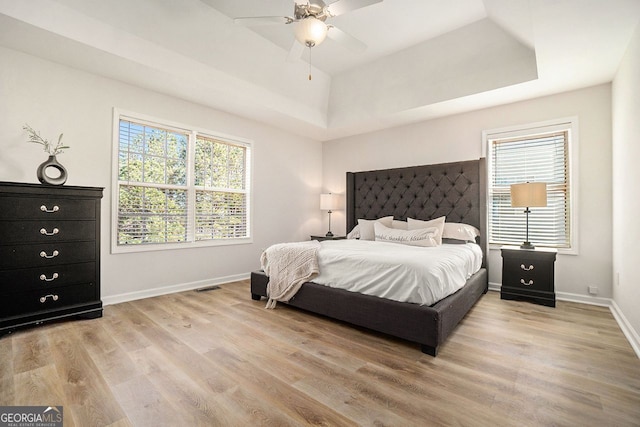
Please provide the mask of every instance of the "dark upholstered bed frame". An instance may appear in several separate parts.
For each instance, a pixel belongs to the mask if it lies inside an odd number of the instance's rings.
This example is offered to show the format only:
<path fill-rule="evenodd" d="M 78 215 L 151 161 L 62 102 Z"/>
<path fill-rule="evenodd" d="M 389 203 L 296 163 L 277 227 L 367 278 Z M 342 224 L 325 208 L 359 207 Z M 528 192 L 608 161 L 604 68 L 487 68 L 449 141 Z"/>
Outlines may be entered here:
<path fill-rule="evenodd" d="M 354 228 L 359 218 L 372 219 L 393 215 L 396 220 L 411 218 L 427 220 L 446 215 L 446 222 L 463 222 L 476 227 L 482 232 L 478 242 L 482 248 L 484 256 L 482 269 L 470 278 L 462 289 L 431 306 L 398 302 L 306 282 L 287 304 L 302 309 L 418 343 L 424 353 L 436 356 L 438 347 L 449 335 L 460 321 L 488 288 L 486 222 L 486 159 L 470 161 L 353 173 L 347 172 L 347 232 Z M 263 272 L 253 272 L 251 276 L 251 293 L 254 301 L 266 296 L 268 278 Z"/>

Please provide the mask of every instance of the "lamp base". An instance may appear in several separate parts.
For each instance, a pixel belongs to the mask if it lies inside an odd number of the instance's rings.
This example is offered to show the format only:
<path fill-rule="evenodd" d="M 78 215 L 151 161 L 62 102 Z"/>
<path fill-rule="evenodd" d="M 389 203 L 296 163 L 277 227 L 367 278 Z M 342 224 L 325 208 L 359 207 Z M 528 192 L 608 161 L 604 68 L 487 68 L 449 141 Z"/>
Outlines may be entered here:
<path fill-rule="evenodd" d="M 328 231 L 325 236 L 328 237 L 332 237 L 335 235 L 330 231 Z"/>
<path fill-rule="evenodd" d="M 535 249 L 535 246 L 531 243 L 527 241 L 526 242 L 522 242 L 524 243 L 519 247 L 522 249 L 527 249 L 531 250 Z"/>

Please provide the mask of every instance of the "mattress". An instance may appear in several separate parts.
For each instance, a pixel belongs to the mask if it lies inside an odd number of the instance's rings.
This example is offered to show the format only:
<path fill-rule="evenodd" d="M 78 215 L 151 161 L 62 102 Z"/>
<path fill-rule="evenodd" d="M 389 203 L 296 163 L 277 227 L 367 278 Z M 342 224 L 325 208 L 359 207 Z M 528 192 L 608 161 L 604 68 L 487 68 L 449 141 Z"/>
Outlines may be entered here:
<path fill-rule="evenodd" d="M 354 240 L 328 240 L 322 242 L 318 253 L 319 275 L 311 281 L 318 284 L 401 302 L 407 302 L 430 306 L 460 289 L 472 275 L 482 267 L 482 252 L 480 247 L 475 243 L 453 244 L 445 244 L 435 247 L 417 247 L 385 242 Z"/>

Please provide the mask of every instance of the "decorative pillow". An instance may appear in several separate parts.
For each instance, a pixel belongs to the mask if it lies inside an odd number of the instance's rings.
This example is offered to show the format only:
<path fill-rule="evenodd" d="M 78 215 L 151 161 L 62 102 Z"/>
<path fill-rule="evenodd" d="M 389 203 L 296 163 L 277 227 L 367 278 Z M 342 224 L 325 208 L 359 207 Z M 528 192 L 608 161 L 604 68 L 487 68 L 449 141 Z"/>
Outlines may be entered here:
<path fill-rule="evenodd" d="M 408 229 L 408 225 L 407 221 L 393 220 L 392 223 L 391 228 L 397 229 L 406 230 Z"/>
<path fill-rule="evenodd" d="M 374 223 L 375 237 L 375 241 L 397 243 L 414 246 L 429 247 L 437 246 L 436 236 L 439 232 L 437 227 L 424 228 L 413 230 L 403 230 L 387 227 L 379 222 Z"/>
<path fill-rule="evenodd" d="M 418 220 L 410 218 L 407 219 L 408 225 L 408 230 L 414 230 L 424 228 L 435 227 L 439 230 L 436 238 L 437 245 L 442 245 L 442 238 L 445 221 L 445 216 L 440 217 L 432 220 L 426 221 Z"/>
<path fill-rule="evenodd" d="M 467 242 L 476 242 L 476 237 L 480 236 L 479 230 L 475 227 L 471 225 L 462 223 L 448 223 L 448 222 L 444 224 L 443 235 L 442 237 L 445 239 L 452 239 L 459 240 Z"/>
<path fill-rule="evenodd" d="M 346 238 L 349 239 L 359 239 L 360 237 L 360 227 L 361 226 L 357 225 L 347 234 Z"/>
<path fill-rule="evenodd" d="M 360 240 L 375 240 L 374 223 L 378 222 L 387 227 L 391 227 L 393 219 L 393 216 L 389 216 L 373 220 L 358 219 L 358 225 L 360 229 Z"/>

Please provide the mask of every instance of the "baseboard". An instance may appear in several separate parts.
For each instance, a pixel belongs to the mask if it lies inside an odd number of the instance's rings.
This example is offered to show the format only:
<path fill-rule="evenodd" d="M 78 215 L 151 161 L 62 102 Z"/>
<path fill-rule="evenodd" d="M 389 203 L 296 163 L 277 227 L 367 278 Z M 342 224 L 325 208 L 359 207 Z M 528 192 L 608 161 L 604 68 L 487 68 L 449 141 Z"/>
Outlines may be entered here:
<path fill-rule="evenodd" d="M 104 306 L 130 301 L 158 296 L 190 290 L 202 288 L 210 286 L 233 282 L 241 280 L 246 280 L 250 278 L 250 273 L 236 275 L 179 284 L 133 292 L 125 293 L 112 296 L 102 297 L 102 301 Z"/>
<path fill-rule="evenodd" d="M 501 288 L 501 283 L 497 283 L 489 282 L 488 287 L 489 290 L 494 291 L 500 292 Z"/>
<path fill-rule="evenodd" d="M 556 292 L 556 299 L 561 301 L 581 303 L 586 304 L 606 307 L 610 307 L 612 302 L 610 298 L 595 297 L 591 296 L 576 294 L 561 292 Z"/>
<path fill-rule="evenodd" d="M 611 303 L 610 309 L 613 315 L 621 329 L 639 359 L 640 357 L 640 336 L 635 330 L 630 323 L 626 318 L 615 301 L 613 299 Z"/>
<path fill-rule="evenodd" d="M 595 297 L 583 295 L 561 292 L 556 292 L 556 300 L 580 303 L 601 306 L 610 307 L 612 300 L 608 298 Z M 501 288 L 501 283 L 497 283 L 489 282 L 489 290 L 494 291 L 500 292 Z"/>

